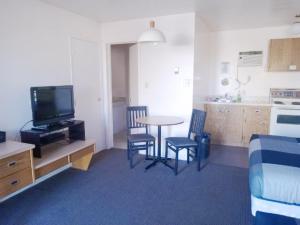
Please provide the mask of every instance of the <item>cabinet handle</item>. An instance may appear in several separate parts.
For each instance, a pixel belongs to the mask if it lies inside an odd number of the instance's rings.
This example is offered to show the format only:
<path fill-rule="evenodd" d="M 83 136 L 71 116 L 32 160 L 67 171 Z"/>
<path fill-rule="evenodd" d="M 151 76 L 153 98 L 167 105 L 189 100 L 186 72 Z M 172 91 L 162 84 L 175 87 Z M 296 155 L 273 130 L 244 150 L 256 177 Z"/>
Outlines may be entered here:
<path fill-rule="evenodd" d="M 18 183 L 20 182 L 17 180 L 15 180 L 10 183 L 12 186 L 19 184 Z"/>
<path fill-rule="evenodd" d="M 258 113 L 262 110 L 257 109 L 256 108 L 256 113 Z"/>
<path fill-rule="evenodd" d="M 11 167 L 15 166 L 17 162 L 15 161 L 11 161 L 13 162 L 9 162 L 8 165 L 10 167 Z"/>

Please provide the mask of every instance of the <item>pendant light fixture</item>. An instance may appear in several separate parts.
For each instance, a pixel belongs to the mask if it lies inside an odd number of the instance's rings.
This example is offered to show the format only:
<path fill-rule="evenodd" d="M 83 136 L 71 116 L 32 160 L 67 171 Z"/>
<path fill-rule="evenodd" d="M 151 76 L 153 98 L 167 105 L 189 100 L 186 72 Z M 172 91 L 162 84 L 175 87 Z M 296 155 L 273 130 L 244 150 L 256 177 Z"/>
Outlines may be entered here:
<path fill-rule="evenodd" d="M 291 33 L 295 35 L 296 35 L 300 34 L 300 14 L 298 14 L 295 16 L 296 20 L 292 25 L 291 28 Z"/>
<path fill-rule="evenodd" d="M 154 43 L 154 44 L 162 42 L 166 42 L 166 39 L 163 33 L 159 30 L 155 28 L 155 21 L 150 21 L 150 28 L 146 31 L 142 33 L 138 40 L 138 42 L 143 43 Z"/>

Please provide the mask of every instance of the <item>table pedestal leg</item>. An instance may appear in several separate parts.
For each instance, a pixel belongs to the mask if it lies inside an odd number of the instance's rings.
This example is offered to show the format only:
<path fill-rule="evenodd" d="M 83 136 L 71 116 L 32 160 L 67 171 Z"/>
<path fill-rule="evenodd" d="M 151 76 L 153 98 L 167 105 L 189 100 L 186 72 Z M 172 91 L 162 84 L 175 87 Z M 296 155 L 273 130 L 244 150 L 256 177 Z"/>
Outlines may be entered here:
<path fill-rule="evenodd" d="M 158 128 L 158 151 L 157 158 L 150 164 L 144 169 L 147 170 L 152 167 L 156 165 L 159 162 L 163 163 L 166 166 L 171 168 L 173 167 L 171 167 L 165 162 L 169 159 L 163 159 L 161 156 L 161 125 L 159 125 Z"/>

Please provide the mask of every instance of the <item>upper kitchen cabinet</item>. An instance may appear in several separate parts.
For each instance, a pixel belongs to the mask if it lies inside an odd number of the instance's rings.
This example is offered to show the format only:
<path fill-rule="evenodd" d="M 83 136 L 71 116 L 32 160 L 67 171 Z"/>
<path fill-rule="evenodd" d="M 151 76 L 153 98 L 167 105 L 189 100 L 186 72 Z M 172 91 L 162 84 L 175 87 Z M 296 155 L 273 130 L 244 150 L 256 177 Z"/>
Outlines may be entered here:
<path fill-rule="evenodd" d="M 273 72 L 294 71 L 300 71 L 300 38 L 290 38 L 286 39 L 273 39 L 270 41 L 269 54 L 269 58 L 268 71 Z"/>

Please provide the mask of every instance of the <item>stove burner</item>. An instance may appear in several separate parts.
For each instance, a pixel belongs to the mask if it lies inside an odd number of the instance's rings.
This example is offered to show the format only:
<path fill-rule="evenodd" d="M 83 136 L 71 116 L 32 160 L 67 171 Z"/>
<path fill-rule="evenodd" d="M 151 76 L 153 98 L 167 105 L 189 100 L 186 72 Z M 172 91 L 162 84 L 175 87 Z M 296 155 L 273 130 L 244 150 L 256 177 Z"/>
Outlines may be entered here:
<path fill-rule="evenodd" d="M 292 105 L 300 105 L 300 102 L 292 102 Z"/>
<path fill-rule="evenodd" d="M 274 101 L 274 104 L 279 104 L 284 105 L 284 102 L 280 101 Z"/>

